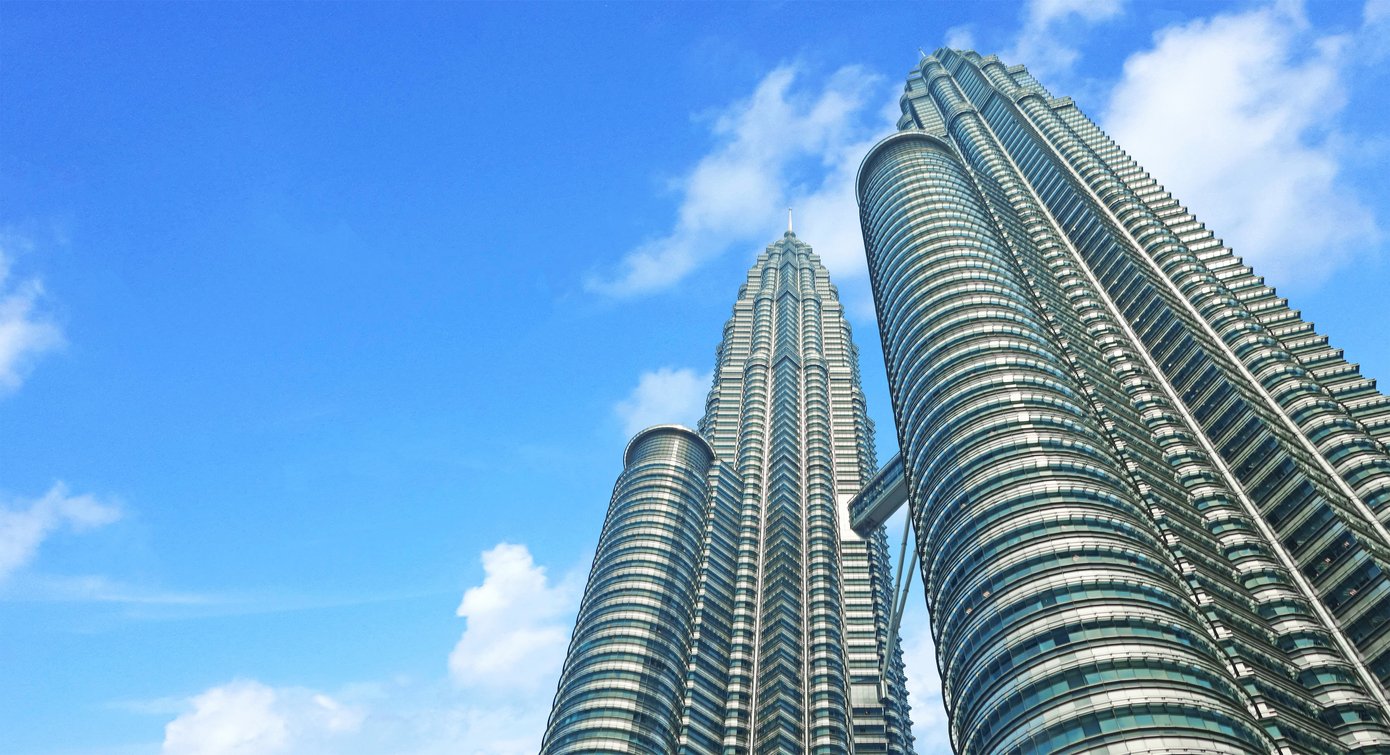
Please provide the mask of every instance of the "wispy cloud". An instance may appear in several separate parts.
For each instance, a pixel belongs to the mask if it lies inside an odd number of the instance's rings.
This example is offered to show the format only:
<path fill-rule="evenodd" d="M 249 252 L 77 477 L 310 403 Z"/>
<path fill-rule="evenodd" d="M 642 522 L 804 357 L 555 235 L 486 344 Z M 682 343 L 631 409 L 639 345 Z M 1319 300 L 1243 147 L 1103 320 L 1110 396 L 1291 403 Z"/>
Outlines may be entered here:
<path fill-rule="evenodd" d="M 950 48 L 963 50 L 974 49 L 976 45 L 973 26 L 968 24 L 948 28 L 944 36 L 944 45 Z"/>
<path fill-rule="evenodd" d="M 1008 64 L 1027 64 L 1030 73 L 1041 79 L 1051 75 L 1070 71 L 1081 54 L 1070 41 L 1081 29 L 1115 18 L 1123 12 L 1124 0 L 1031 0 L 1024 7 L 1022 24 L 1013 46 L 1000 54 Z"/>
<path fill-rule="evenodd" d="M 61 347 L 66 343 L 61 329 L 41 307 L 44 290 L 42 280 L 36 277 L 17 278 L 12 274 L 14 248 L 26 247 L 28 243 L 11 232 L 2 232 L 0 236 L 0 397 L 13 392 L 21 386 L 35 359 L 42 354 Z"/>
<path fill-rule="evenodd" d="M 637 385 L 629 395 L 615 404 L 614 411 L 623 423 L 624 433 L 629 436 L 651 425 L 674 423 L 693 427 L 703 412 L 706 398 L 711 385 L 712 372 L 700 374 L 689 368 L 663 367 L 640 374 Z"/>
<path fill-rule="evenodd" d="M 1379 239 L 1379 230 L 1370 208 L 1338 179 L 1342 160 L 1335 120 L 1347 102 L 1344 80 L 1353 36 L 1317 36 L 1296 5 L 1282 3 L 1170 26 L 1156 33 L 1153 48 L 1130 56 L 1102 118 L 1106 130 L 1196 215 L 1274 282 L 1313 286 Z"/>
<path fill-rule="evenodd" d="M 37 602 L 85 602 L 118 604 L 144 607 L 199 608 L 203 609 L 231 603 L 230 596 L 220 596 L 202 593 L 162 589 L 128 583 L 103 575 L 60 576 L 41 574 L 30 574 L 6 593 L 6 598 Z"/>
<path fill-rule="evenodd" d="M 1356 35 L 1355 54 L 1367 65 L 1381 64 L 1390 54 L 1390 0 L 1368 0 L 1363 7 L 1362 20 L 1362 27 Z"/>
<path fill-rule="evenodd" d="M 110 524 L 121 518 L 122 512 L 117 505 L 100 501 L 92 495 L 71 495 L 65 485 L 59 481 L 41 497 L 34 499 L 12 498 L 0 504 L 0 583 L 32 562 L 45 541 L 60 531 L 84 532 Z"/>
<path fill-rule="evenodd" d="M 859 66 L 845 66 L 816 84 L 800 84 L 803 66 L 788 63 L 775 69 L 762 79 L 751 96 L 722 109 L 711 121 L 712 147 L 676 185 L 680 198 L 675 223 L 669 232 L 630 251 L 612 272 L 591 276 L 585 283 L 591 291 L 618 297 L 650 293 L 674 286 L 702 264 L 738 244 L 761 245 L 776 236 L 785 206 L 795 206 L 806 239 L 824 253 L 839 249 L 847 235 L 854 238 L 852 253 L 862 257 L 862 242 L 858 241 L 852 189 L 848 178 L 874 136 L 891 131 L 891 120 L 884 122 L 877 106 L 884 78 Z M 851 235 L 838 230 L 841 225 L 855 230 Z M 837 228 L 818 237 L 818 230 Z"/>

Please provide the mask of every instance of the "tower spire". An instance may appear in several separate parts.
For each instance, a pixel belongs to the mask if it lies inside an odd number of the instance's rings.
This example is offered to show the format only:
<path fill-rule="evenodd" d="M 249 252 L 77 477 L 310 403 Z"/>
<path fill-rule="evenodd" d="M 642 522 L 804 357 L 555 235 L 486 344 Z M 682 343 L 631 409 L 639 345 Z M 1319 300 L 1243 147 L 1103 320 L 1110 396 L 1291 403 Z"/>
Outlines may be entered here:
<path fill-rule="evenodd" d="M 787 234 L 794 235 L 793 228 L 793 210 L 789 207 L 787 211 Z"/>

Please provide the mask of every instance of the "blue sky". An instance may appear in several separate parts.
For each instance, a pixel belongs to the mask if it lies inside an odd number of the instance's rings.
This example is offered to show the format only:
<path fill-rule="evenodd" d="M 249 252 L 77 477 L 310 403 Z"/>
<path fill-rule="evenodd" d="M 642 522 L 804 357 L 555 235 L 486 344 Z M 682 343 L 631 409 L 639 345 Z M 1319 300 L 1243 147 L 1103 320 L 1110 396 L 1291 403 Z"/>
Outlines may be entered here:
<path fill-rule="evenodd" d="M 867 146 L 890 130 L 903 77 L 918 53 L 949 42 L 1028 64 L 1057 94 L 1069 94 L 1372 376 L 1389 379 L 1387 228 L 1390 224 L 1389 2 L 1185 4 L 1045 0 L 1024 4 L 430 4 L 424 5 L 0 4 L 0 275 L 0 669 L 0 753 L 534 753 L 627 433 L 652 421 L 692 421 L 702 403 L 715 346 L 744 270 L 797 206 L 797 233 L 826 258 L 855 324 L 882 459 L 896 451 L 849 180 Z M 921 752 L 946 747 L 924 613 L 916 598 L 905 628 Z"/>

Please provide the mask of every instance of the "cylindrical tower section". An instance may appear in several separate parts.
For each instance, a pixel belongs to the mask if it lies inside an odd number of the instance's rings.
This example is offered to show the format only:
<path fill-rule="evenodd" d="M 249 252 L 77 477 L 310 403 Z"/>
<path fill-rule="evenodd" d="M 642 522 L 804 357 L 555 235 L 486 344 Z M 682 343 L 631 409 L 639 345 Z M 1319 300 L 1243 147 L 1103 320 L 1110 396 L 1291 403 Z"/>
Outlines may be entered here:
<path fill-rule="evenodd" d="M 675 425 L 661 425 L 638 432 L 626 447 L 624 469 L 616 484 L 540 753 L 676 753 L 686 680 L 687 648 L 696 593 L 708 475 L 714 457 L 711 448 L 695 431 Z"/>
<path fill-rule="evenodd" d="M 1068 364 L 1052 330 L 1047 306 L 1038 300 L 951 144 L 919 132 L 901 132 L 881 142 L 865 159 L 857 182 L 861 216 L 902 453 L 907 466 L 915 528 L 955 749 L 973 754 L 1095 751 L 1245 753 L 1271 752 L 1272 744 L 1251 717 L 1151 517 L 1087 400 L 1087 386 Z"/>

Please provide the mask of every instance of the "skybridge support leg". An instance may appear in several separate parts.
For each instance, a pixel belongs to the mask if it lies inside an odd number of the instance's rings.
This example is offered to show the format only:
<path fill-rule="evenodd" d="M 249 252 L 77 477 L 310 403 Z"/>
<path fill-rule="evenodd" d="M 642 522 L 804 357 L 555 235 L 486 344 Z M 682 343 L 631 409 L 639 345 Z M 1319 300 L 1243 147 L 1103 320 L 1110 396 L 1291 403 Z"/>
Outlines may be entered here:
<path fill-rule="evenodd" d="M 888 673 L 897 650 L 900 623 L 912 582 L 914 573 L 917 569 L 918 556 L 916 547 L 912 547 L 912 566 L 904 580 L 903 575 L 911 526 L 911 517 L 910 512 L 904 521 L 903 534 L 899 554 L 897 574 L 894 584 L 895 593 L 889 628 L 888 644 L 881 664 L 879 676 L 880 696 L 885 701 L 889 699 L 888 680 Z"/>

